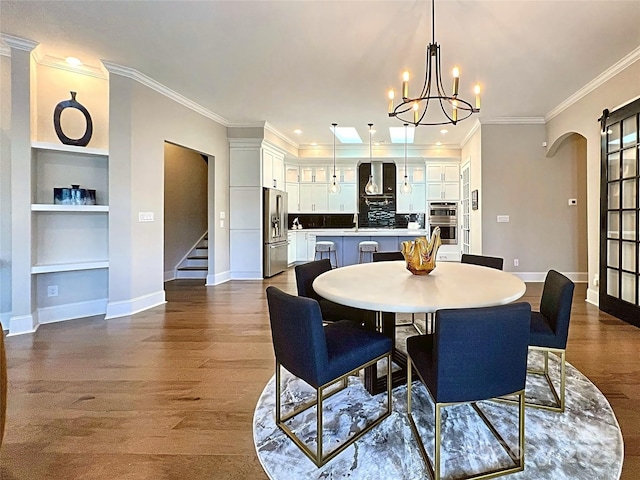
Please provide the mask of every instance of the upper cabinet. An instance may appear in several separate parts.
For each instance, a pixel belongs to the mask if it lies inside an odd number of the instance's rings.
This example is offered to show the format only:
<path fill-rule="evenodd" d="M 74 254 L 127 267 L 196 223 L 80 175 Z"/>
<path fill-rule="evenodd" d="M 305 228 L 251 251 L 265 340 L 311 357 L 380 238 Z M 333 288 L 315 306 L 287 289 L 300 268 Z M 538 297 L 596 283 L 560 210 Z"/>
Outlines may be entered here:
<path fill-rule="evenodd" d="M 299 173 L 300 183 L 326 183 L 330 182 L 330 179 L 333 174 L 333 170 L 326 166 L 300 166 Z"/>
<path fill-rule="evenodd" d="M 285 189 L 285 176 L 284 155 L 278 152 L 272 151 L 271 149 L 263 148 L 262 152 L 263 160 L 263 187 L 270 188 L 275 188 L 283 190 Z"/>
<path fill-rule="evenodd" d="M 427 200 L 457 201 L 460 197 L 460 169 L 459 164 L 446 164 L 428 163 L 426 166 L 426 194 Z"/>

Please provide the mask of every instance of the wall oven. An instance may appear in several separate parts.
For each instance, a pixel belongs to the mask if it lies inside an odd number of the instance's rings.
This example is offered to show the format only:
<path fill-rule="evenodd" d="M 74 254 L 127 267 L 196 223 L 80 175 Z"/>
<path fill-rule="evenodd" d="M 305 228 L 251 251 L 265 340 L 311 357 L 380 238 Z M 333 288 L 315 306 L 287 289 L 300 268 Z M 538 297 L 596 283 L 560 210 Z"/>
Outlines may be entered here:
<path fill-rule="evenodd" d="M 454 245 L 458 243 L 457 203 L 453 202 L 431 202 L 429 205 L 429 231 L 431 235 L 435 227 L 440 227 L 442 244 L 450 245 Z"/>

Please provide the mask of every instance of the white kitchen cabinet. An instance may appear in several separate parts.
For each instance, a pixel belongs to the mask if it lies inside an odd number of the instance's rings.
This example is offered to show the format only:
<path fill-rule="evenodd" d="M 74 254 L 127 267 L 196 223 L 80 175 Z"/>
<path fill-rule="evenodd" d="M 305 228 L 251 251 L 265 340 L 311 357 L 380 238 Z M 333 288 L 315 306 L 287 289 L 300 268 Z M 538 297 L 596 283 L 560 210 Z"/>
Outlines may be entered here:
<path fill-rule="evenodd" d="M 396 209 L 397 213 L 425 213 L 427 208 L 426 205 L 426 187 L 425 183 L 411 183 L 412 189 L 411 194 L 404 194 L 400 193 L 400 190 L 402 183 L 397 184 L 396 199 Z"/>
<path fill-rule="evenodd" d="M 284 155 L 264 149 L 263 148 L 262 156 L 263 154 L 263 186 L 269 188 L 285 189 Z"/>
<path fill-rule="evenodd" d="M 328 213 L 328 185 L 325 183 L 301 183 L 299 186 L 299 213 Z"/>
<path fill-rule="evenodd" d="M 286 188 L 288 203 L 288 213 L 299 213 L 299 186 L 298 182 L 294 183 L 286 182 Z"/>
<path fill-rule="evenodd" d="M 328 192 L 328 213 L 356 213 L 357 209 L 357 188 L 356 184 L 350 183 L 344 183 L 340 185 L 340 192 L 335 194 Z"/>
<path fill-rule="evenodd" d="M 410 183 L 424 183 L 425 179 L 425 165 L 414 165 L 408 164 L 406 169 L 408 181 Z M 397 181 L 401 183 L 404 181 L 405 171 L 404 164 L 397 165 Z"/>
<path fill-rule="evenodd" d="M 305 236 L 306 252 L 306 256 L 305 261 L 310 262 L 308 261 L 313 261 L 315 257 L 316 235 L 315 233 L 306 233 Z"/>
<path fill-rule="evenodd" d="M 326 166 L 303 166 L 305 167 L 300 167 L 299 172 L 300 183 L 329 183 L 331 178 L 333 174 L 333 169 Z"/>
<path fill-rule="evenodd" d="M 345 184 L 348 183 L 353 184 L 357 184 L 358 176 L 358 171 L 357 166 L 337 166 L 336 169 L 336 174 L 339 178 L 340 182 Z M 330 178 L 333 174 L 331 169 L 331 173 Z"/>
<path fill-rule="evenodd" d="M 460 197 L 460 177 L 458 164 L 427 164 L 426 169 L 426 194 L 427 200 L 457 201 Z"/>
<path fill-rule="evenodd" d="M 286 165 L 285 168 L 285 179 L 286 183 L 298 183 L 299 181 L 299 167 L 295 165 Z"/>
<path fill-rule="evenodd" d="M 295 231 L 289 231 L 287 236 L 288 242 L 288 266 L 292 266 L 296 262 L 297 256 L 297 236 Z"/>

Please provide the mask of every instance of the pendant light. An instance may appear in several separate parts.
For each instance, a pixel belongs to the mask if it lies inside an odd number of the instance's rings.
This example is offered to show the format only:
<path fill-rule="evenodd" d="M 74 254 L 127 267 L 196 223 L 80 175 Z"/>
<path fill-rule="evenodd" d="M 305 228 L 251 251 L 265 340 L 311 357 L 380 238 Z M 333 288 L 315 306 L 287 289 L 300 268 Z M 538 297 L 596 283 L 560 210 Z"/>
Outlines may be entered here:
<path fill-rule="evenodd" d="M 336 173 L 336 131 L 337 123 L 332 123 L 333 141 L 333 172 L 332 181 L 329 187 L 329 193 L 336 194 L 340 192 L 340 185 L 337 178 Z"/>
<path fill-rule="evenodd" d="M 379 193 L 377 184 L 374 182 L 372 172 L 371 170 L 369 178 L 364 190 L 367 195 L 373 195 Z M 372 154 L 372 142 L 373 124 L 369 122 L 369 145 L 370 161 L 371 169 L 373 169 Z"/>
<path fill-rule="evenodd" d="M 400 189 L 400 194 L 409 194 L 412 192 L 412 188 L 408 181 L 407 168 L 407 131 L 408 125 L 406 122 L 404 125 L 405 131 L 404 154 L 404 178 L 403 183 Z"/>

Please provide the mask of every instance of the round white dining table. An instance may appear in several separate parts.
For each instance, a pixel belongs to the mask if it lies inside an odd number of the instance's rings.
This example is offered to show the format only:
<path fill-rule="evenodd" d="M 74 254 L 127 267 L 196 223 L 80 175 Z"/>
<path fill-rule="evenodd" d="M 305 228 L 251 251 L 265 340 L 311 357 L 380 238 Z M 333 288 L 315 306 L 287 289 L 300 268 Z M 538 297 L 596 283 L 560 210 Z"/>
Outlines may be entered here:
<path fill-rule="evenodd" d="M 438 310 L 448 308 L 472 308 L 508 304 L 522 297 L 526 288 L 525 283 L 513 274 L 495 269 L 476 265 L 451 262 L 439 262 L 429 275 L 414 275 L 406 269 L 405 261 L 384 261 L 352 265 L 334 269 L 318 276 L 313 283 L 314 290 L 323 297 L 334 302 L 349 306 L 368 310 L 401 313 L 432 313 Z"/>

